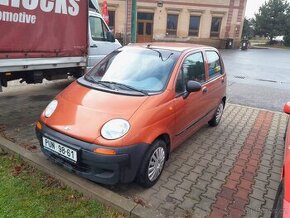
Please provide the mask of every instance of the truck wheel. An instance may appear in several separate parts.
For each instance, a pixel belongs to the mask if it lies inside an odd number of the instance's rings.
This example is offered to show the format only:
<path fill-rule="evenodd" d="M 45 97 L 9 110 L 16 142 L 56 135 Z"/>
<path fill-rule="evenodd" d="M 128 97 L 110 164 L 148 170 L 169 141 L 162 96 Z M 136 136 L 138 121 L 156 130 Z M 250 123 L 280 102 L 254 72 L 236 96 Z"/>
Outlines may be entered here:
<path fill-rule="evenodd" d="M 224 109 L 224 104 L 225 103 L 221 102 L 218 107 L 214 115 L 214 117 L 207 123 L 211 126 L 214 127 L 218 125 L 222 117 L 222 116 Z"/>
<path fill-rule="evenodd" d="M 162 140 L 157 139 L 152 145 L 146 154 L 143 162 L 140 168 L 140 172 L 138 176 L 138 183 L 142 186 L 148 188 L 154 185 L 158 180 L 163 170 L 166 158 L 166 143 Z"/>

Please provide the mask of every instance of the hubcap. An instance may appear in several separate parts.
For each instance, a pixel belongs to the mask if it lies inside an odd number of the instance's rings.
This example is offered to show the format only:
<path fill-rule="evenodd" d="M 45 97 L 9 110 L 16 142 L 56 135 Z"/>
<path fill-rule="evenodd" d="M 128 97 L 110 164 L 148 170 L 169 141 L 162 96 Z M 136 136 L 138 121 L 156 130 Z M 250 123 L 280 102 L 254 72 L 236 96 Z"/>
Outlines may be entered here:
<path fill-rule="evenodd" d="M 221 103 L 218 108 L 216 112 L 216 121 L 219 122 L 221 118 L 223 113 L 224 105 Z"/>
<path fill-rule="evenodd" d="M 153 153 L 150 159 L 148 169 L 148 177 L 151 182 L 155 181 L 161 173 L 165 160 L 165 152 L 163 147 L 158 147 Z"/>

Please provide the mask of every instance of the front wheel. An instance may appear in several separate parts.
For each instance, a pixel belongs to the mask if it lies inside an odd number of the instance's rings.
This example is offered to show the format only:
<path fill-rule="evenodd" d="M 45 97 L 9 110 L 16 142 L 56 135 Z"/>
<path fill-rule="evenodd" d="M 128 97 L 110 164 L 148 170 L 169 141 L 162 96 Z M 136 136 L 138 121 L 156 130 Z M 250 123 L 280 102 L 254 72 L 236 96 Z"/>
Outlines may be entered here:
<path fill-rule="evenodd" d="M 148 152 L 147 152 L 143 162 L 142 163 L 138 177 L 138 183 L 144 187 L 148 188 L 154 185 L 158 180 L 163 170 L 166 158 L 166 143 L 162 140 L 156 140 L 152 145 Z"/>
<path fill-rule="evenodd" d="M 225 103 L 221 102 L 218 107 L 215 113 L 213 118 L 208 122 L 209 125 L 213 127 L 217 126 L 219 124 L 222 117 L 222 116 L 224 109 L 224 104 Z"/>

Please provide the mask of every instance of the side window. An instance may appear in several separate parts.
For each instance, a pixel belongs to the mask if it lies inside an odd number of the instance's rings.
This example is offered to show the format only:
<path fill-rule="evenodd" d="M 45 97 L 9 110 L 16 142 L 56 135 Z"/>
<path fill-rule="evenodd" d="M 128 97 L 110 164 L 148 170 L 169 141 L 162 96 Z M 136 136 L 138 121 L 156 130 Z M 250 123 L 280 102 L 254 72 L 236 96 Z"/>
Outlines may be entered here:
<path fill-rule="evenodd" d="M 222 75 L 223 74 L 221 64 L 220 58 L 218 54 L 214 51 L 207 51 L 205 52 L 207 57 L 208 63 L 208 70 L 209 78 L 212 78 L 218 75 Z"/>
<path fill-rule="evenodd" d="M 106 37 L 107 34 L 106 34 L 108 30 L 101 18 L 95 17 L 90 17 L 89 19 L 91 34 L 92 39 L 95 41 L 105 41 L 107 40 Z"/>
<path fill-rule="evenodd" d="M 179 94 L 184 92 L 185 90 L 185 85 L 189 80 L 193 80 L 201 83 L 205 82 L 205 74 L 204 61 L 203 56 L 201 52 L 199 52 L 188 56 L 184 61 L 182 65 L 181 70 L 178 76 L 176 84 L 176 93 Z"/>

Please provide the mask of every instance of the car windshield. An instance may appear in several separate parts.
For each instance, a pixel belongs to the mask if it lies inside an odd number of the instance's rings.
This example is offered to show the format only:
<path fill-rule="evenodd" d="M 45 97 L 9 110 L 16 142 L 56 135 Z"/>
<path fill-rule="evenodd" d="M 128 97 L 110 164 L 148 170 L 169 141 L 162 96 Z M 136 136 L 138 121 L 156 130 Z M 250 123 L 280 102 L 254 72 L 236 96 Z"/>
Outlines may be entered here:
<path fill-rule="evenodd" d="M 102 89 L 102 88 L 118 90 L 126 90 L 126 92 L 138 92 L 146 95 L 149 93 L 162 91 L 166 86 L 176 61 L 180 54 L 179 52 L 169 50 L 152 48 L 148 47 L 144 48 L 124 47 L 113 52 L 106 57 L 89 72 L 85 76 L 85 80 L 95 84 Z"/>

